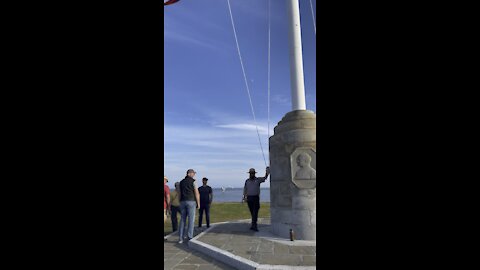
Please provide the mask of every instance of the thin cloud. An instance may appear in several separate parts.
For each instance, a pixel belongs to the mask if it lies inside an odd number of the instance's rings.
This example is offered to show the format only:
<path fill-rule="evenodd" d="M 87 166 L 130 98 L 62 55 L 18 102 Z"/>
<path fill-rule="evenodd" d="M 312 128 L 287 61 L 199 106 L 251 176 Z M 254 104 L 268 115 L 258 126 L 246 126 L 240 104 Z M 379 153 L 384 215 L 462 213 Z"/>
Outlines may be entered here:
<path fill-rule="evenodd" d="M 182 9 L 181 12 L 171 13 L 166 14 L 166 18 L 164 20 L 165 28 L 170 29 L 174 28 L 181 29 L 185 29 L 189 28 L 193 25 L 196 27 L 200 27 L 207 32 L 211 31 L 215 31 L 224 32 L 226 28 L 225 24 L 214 23 L 210 20 L 205 19 L 206 16 L 212 16 L 205 9 L 204 13 L 200 13 L 192 7 Z"/>
<path fill-rule="evenodd" d="M 255 131 L 257 130 L 257 126 L 256 126 L 252 124 L 247 124 L 243 123 L 241 124 L 237 124 L 219 125 L 215 126 L 221 128 L 238 130 L 247 131 Z M 260 126 L 258 126 L 258 130 L 259 132 L 263 134 L 267 134 L 267 128 Z"/>
<path fill-rule="evenodd" d="M 203 176 L 209 177 L 209 179 L 226 180 L 232 185 L 237 186 L 233 183 L 241 183 L 244 179 L 246 170 L 251 167 L 265 167 L 262 152 L 259 146 L 257 137 L 246 135 L 247 132 L 252 134 L 251 130 L 244 132 L 240 130 L 232 128 L 220 128 L 213 126 L 173 126 L 167 125 L 164 130 L 165 136 L 164 166 L 165 172 L 172 179 L 180 179 L 185 176 L 185 173 L 188 168 L 193 168 Z M 264 154 L 268 157 L 268 148 L 264 147 Z"/>
<path fill-rule="evenodd" d="M 243 0 L 239 1 L 231 1 L 232 7 L 232 13 L 237 11 L 242 15 L 254 16 L 257 18 L 265 20 L 267 19 L 268 12 L 267 5 L 266 1 L 262 1 L 254 0 L 246 1 Z M 283 19 L 284 20 L 283 14 L 278 15 L 274 11 L 270 14 L 272 22 L 276 22 Z M 272 11 L 279 7 L 276 6 L 277 2 L 281 5 L 285 4 L 281 1 L 271 1 L 271 7 Z"/>
<path fill-rule="evenodd" d="M 225 26 L 217 23 L 213 23 L 209 20 L 205 20 L 205 16 L 209 14 L 204 14 L 190 8 L 185 8 L 180 11 L 182 12 L 167 13 L 163 23 L 165 23 L 164 30 L 164 37 L 166 41 L 171 41 L 178 42 L 189 45 L 200 46 L 218 51 L 223 52 L 226 46 L 222 40 L 222 36 L 225 32 Z M 200 36 L 199 33 L 203 33 Z"/>
<path fill-rule="evenodd" d="M 287 97 L 283 95 L 277 94 L 272 96 L 271 99 L 272 102 L 278 105 L 285 106 L 289 106 L 291 104 L 291 100 Z"/>
<path fill-rule="evenodd" d="M 219 48 L 210 43 L 194 37 L 183 34 L 178 33 L 169 31 L 165 31 L 164 33 L 164 37 L 166 41 L 175 41 L 184 44 L 199 46 L 200 46 L 214 50 L 218 50 Z"/>

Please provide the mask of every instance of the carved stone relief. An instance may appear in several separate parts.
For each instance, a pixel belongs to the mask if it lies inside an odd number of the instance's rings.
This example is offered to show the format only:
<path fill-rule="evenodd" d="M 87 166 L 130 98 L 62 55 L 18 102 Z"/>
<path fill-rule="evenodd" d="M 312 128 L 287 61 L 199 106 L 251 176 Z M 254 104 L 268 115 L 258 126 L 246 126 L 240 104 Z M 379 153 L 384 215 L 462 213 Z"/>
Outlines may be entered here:
<path fill-rule="evenodd" d="M 292 181 L 297 187 L 301 189 L 312 188 L 316 188 L 316 153 L 315 149 L 311 148 L 303 147 L 299 147 L 292 153 L 290 157 L 292 177 Z"/>

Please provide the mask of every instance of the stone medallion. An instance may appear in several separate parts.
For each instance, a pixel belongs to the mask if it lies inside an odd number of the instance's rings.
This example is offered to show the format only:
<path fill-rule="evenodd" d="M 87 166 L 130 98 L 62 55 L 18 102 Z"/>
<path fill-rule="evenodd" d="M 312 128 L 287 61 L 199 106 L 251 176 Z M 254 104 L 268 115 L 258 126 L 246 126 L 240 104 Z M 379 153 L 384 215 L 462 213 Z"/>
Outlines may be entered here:
<path fill-rule="evenodd" d="M 292 181 L 298 188 L 303 189 L 307 189 L 316 188 L 316 150 L 312 148 L 306 147 L 299 147 L 291 154 L 290 159 L 291 165 Z"/>

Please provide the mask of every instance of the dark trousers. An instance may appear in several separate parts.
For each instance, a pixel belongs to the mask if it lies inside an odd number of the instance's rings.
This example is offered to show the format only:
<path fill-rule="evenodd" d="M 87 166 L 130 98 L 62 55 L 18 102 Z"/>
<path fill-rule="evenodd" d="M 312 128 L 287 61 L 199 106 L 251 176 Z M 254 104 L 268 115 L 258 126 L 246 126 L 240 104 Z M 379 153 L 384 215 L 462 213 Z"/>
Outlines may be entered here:
<path fill-rule="evenodd" d="M 255 226 L 257 225 L 258 214 L 260 207 L 259 196 L 247 196 L 247 201 L 249 209 L 251 214 L 252 220 L 252 225 Z"/>
<path fill-rule="evenodd" d="M 171 207 L 171 214 L 172 228 L 173 232 L 177 231 L 178 229 L 178 221 L 177 214 L 180 214 L 180 207 L 172 206 Z"/>
<path fill-rule="evenodd" d="M 203 226 L 202 225 L 203 217 L 203 212 L 205 212 L 207 228 L 208 227 L 210 226 L 210 205 L 208 204 L 202 205 L 201 203 L 199 210 L 199 217 L 198 221 L 199 223 L 199 227 Z"/>

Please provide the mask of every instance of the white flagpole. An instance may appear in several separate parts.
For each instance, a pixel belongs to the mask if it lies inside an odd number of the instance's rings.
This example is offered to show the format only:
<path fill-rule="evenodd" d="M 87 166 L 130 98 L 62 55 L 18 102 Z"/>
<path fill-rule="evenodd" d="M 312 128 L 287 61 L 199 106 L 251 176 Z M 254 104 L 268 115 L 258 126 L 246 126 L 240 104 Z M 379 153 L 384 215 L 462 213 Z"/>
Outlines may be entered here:
<path fill-rule="evenodd" d="M 290 66 L 291 82 L 292 104 L 292 110 L 306 110 L 306 108 L 304 78 L 303 63 L 302 53 L 301 30 L 300 18 L 299 1 L 297 0 L 287 0 L 287 10 L 289 22 L 289 33 L 290 55 Z"/>

